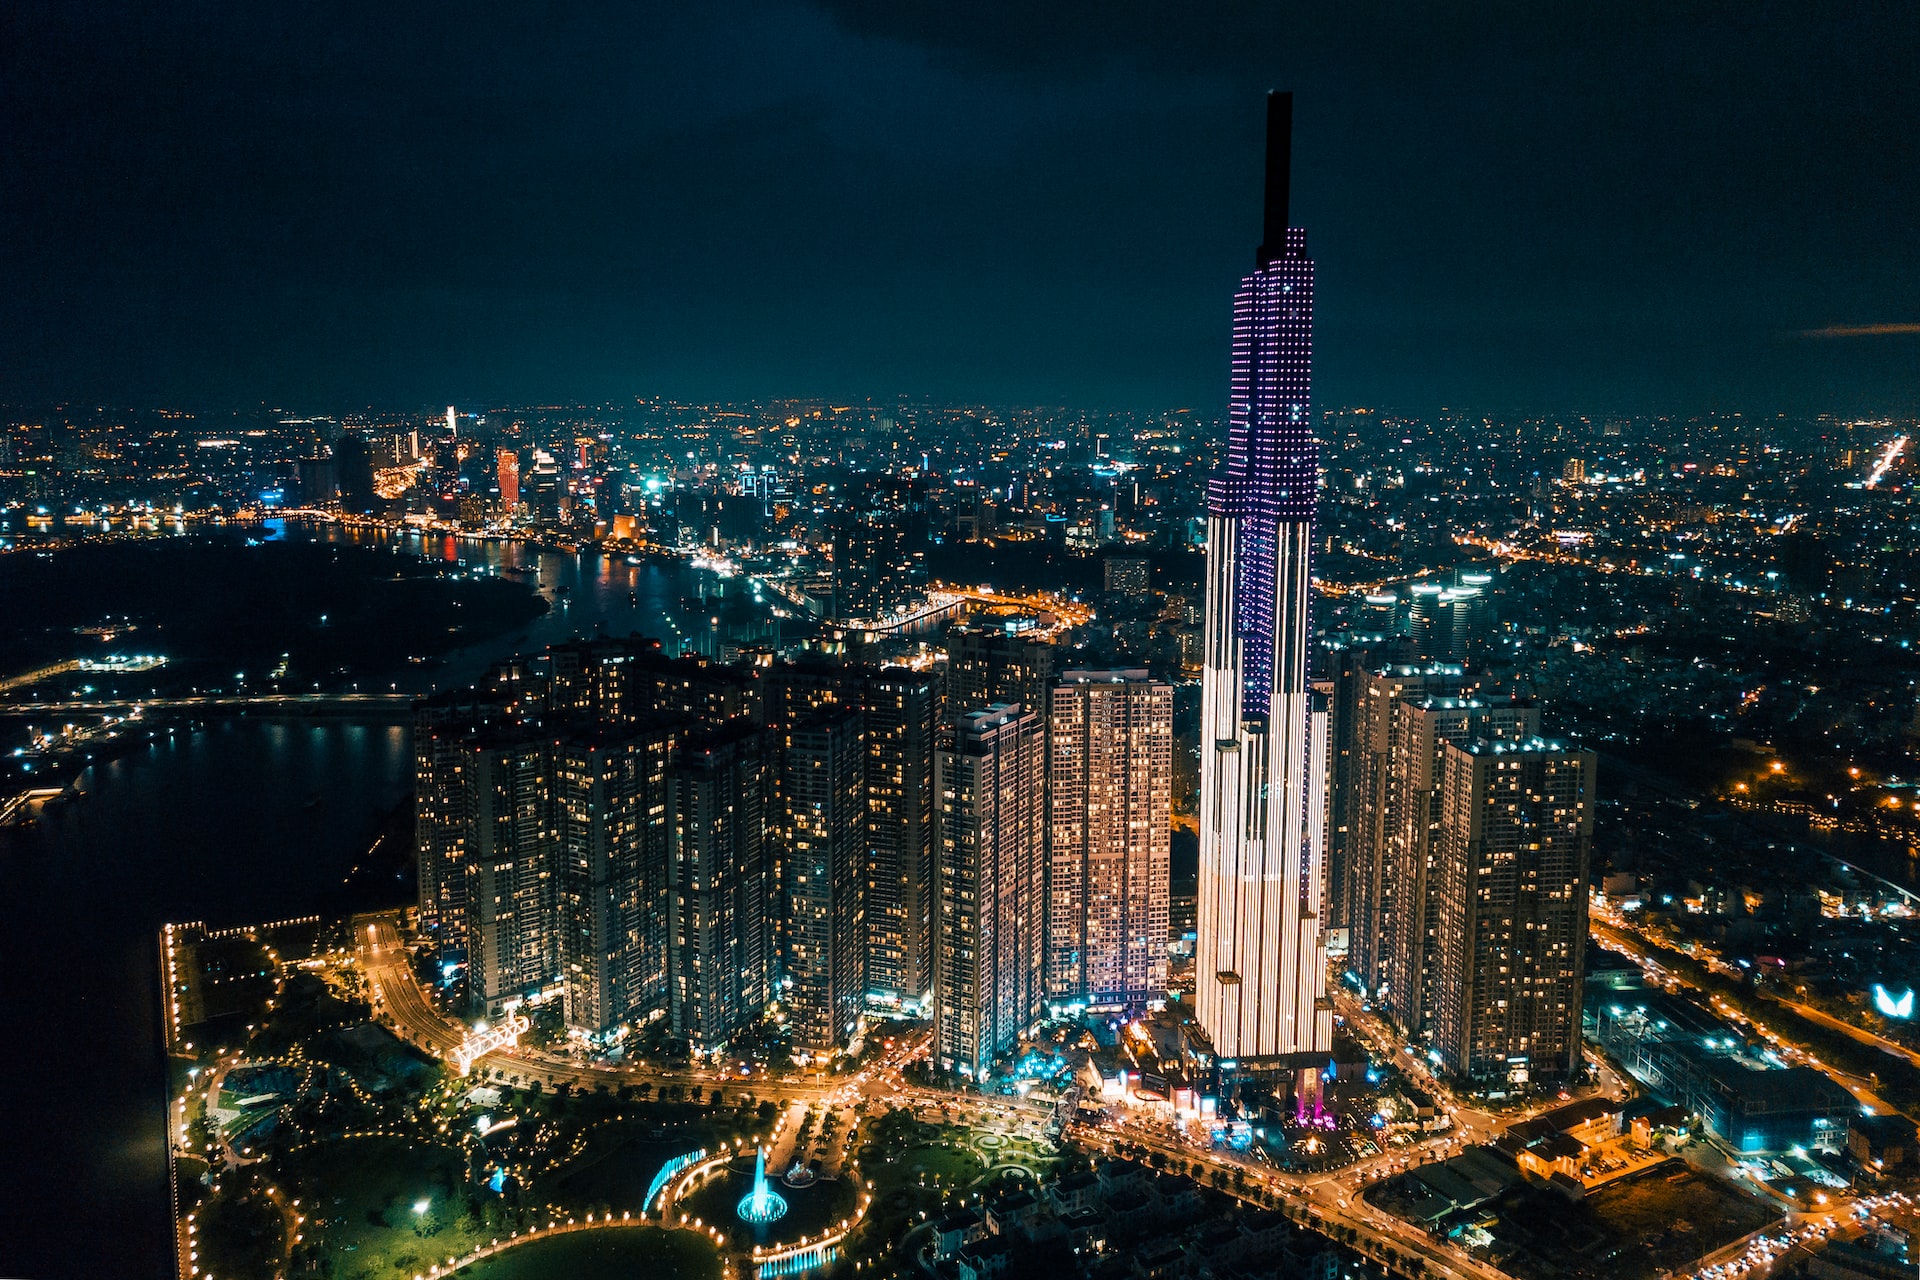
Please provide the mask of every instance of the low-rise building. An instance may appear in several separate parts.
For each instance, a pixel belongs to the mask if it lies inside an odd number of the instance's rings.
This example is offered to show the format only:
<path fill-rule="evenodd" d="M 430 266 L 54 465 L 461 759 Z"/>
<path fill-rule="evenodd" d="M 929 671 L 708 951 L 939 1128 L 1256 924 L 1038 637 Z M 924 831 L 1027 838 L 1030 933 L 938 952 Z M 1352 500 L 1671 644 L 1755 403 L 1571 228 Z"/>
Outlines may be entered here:
<path fill-rule="evenodd" d="M 987 1228 L 981 1213 L 968 1209 L 951 1213 L 933 1223 L 933 1256 L 937 1262 L 955 1257 L 961 1248 L 984 1238 L 987 1234 Z"/>
<path fill-rule="evenodd" d="M 1014 1242 L 1003 1236 L 991 1236 L 986 1239 L 970 1243 L 960 1248 L 954 1256 L 954 1266 L 960 1280 L 992 1280 L 1007 1273 L 1013 1264 Z"/>

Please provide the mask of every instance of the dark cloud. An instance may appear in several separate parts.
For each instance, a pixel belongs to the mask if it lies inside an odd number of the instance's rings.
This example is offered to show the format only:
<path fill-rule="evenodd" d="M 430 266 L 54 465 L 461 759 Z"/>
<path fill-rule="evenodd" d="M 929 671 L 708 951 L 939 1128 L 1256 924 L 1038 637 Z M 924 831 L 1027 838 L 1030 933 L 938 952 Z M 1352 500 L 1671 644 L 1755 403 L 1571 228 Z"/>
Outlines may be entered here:
<path fill-rule="evenodd" d="M 1920 323 L 1895 322 L 1845 325 L 1831 325 L 1802 331 L 1800 336 L 1818 338 L 1842 338 L 1920 335 Z"/>
<path fill-rule="evenodd" d="M 16 3 L 0 21 L 0 267 L 0 397 L 400 403 L 614 395 L 915 394 L 1159 404 L 1221 401 L 1227 297 L 1257 238 L 1260 93 L 1272 86 L 1297 90 L 1295 210 L 1321 263 L 1320 382 L 1323 400 L 1601 407 L 1899 407 L 1920 400 L 1911 338 L 1868 344 L 1782 343 L 1837 316 L 1900 315 L 1920 293 L 1920 20 L 1910 6 L 1623 5 L 1590 6 L 1014 4 L 284 6 L 224 2 L 180 6 Z"/>

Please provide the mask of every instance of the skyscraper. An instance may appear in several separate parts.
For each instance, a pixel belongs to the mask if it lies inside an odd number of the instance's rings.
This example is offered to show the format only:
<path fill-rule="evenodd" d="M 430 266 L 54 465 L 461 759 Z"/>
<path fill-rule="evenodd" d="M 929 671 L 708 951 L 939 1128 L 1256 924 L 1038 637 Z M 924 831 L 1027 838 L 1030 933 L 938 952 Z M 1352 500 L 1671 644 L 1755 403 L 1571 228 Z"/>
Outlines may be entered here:
<path fill-rule="evenodd" d="M 669 840 L 668 779 L 677 733 L 663 723 L 643 734 L 611 726 L 563 736 L 553 747 L 553 786 L 558 846 L 559 899 L 567 1024 L 593 1037 L 607 1036 L 628 1019 L 656 1005 L 664 992 L 666 965 L 666 869 Z"/>
<path fill-rule="evenodd" d="M 359 433 L 350 430 L 344 432 L 332 445 L 332 455 L 341 508 L 349 514 L 363 514 L 371 509 L 375 500 L 373 460 L 366 439 Z"/>
<path fill-rule="evenodd" d="M 1056 645 L 1028 634 L 1008 632 L 1003 626 L 954 626 L 947 631 L 947 699 L 949 712 L 954 715 L 977 711 L 998 703 L 1017 704 L 1036 709 L 1044 708 L 1055 668 Z"/>
<path fill-rule="evenodd" d="M 562 935 L 555 858 L 555 810 L 551 802 L 551 757 L 545 735 L 521 726 L 486 732 L 465 746 L 463 802 L 469 825 L 466 832 L 468 985 L 471 1004 L 487 1017 L 497 1017 L 506 1007 L 559 977 Z"/>
<path fill-rule="evenodd" d="M 1264 240 L 1235 300 L 1228 456 L 1209 486 L 1206 606 L 1202 703 L 1201 802 L 1196 1014 L 1222 1060 L 1304 1066 L 1288 1059 L 1325 1053 L 1332 1041 L 1322 912 L 1327 711 L 1308 685 L 1310 557 L 1318 473 L 1310 399 L 1314 270 L 1303 230 L 1288 226 L 1291 94 L 1269 95 Z"/>
<path fill-rule="evenodd" d="M 1386 940 L 1382 922 L 1394 884 L 1387 878 L 1388 794 L 1395 764 L 1394 743 L 1395 712 L 1401 698 L 1429 693 L 1451 695 L 1463 692 L 1464 673 L 1460 667 L 1441 664 L 1392 664 L 1373 669 L 1361 668 L 1341 672 L 1335 698 L 1336 721 L 1333 725 L 1333 795 L 1330 871 L 1331 922 L 1349 930 L 1348 968 L 1371 993 L 1382 978 Z"/>
<path fill-rule="evenodd" d="M 1068 671 L 1051 691 L 1048 745 L 1048 902 L 1047 995 L 1050 1000 L 1135 1010 L 1166 994 L 1173 745 L 1173 689 L 1139 670 Z"/>
<path fill-rule="evenodd" d="M 1388 706 L 1387 750 L 1380 768 L 1386 779 L 1380 817 L 1369 826 L 1377 843 L 1368 851 L 1375 862 L 1376 912 L 1357 932 L 1351 965 L 1375 996 L 1375 1000 L 1410 1040 L 1425 1033 L 1435 994 L 1439 899 L 1433 891 L 1441 811 L 1441 779 L 1446 744 L 1484 740 L 1511 740 L 1538 736 L 1538 709 L 1505 697 L 1464 697 L 1405 694 Z M 1366 947 L 1359 945 L 1361 929 L 1366 931 Z"/>
<path fill-rule="evenodd" d="M 535 449 L 530 473 L 526 473 L 526 492 L 532 516 L 538 522 L 557 523 L 564 515 L 565 484 L 559 465 L 552 455 L 542 449 Z"/>
<path fill-rule="evenodd" d="M 503 448 L 497 451 L 497 485 L 505 514 L 510 518 L 518 506 L 520 498 L 520 477 L 518 453 L 514 450 Z"/>
<path fill-rule="evenodd" d="M 886 1001 L 913 1002 L 930 995 L 932 980 L 933 760 L 940 701 L 936 678 L 903 668 L 883 669 L 865 682 L 869 865 L 867 893 L 867 993 Z"/>
<path fill-rule="evenodd" d="M 1472 1082 L 1517 1083 L 1568 1079 L 1579 1065 L 1581 1002 L 1588 920 L 1587 878 L 1591 854 L 1595 754 L 1556 741 L 1533 739 L 1445 744 L 1441 756 L 1439 847 L 1435 860 L 1438 930 L 1431 1014 L 1432 1047 L 1449 1073 Z"/>
<path fill-rule="evenodd" d="M 669 861 L 669 1005 L 672 1031 L 698 1052 L 714 1052 L 761 1015 L 770 996 L 772 939 L 769 916 L 770 870 L 766 814 L 773 797 L 777 747 L 770 732 L 738 722 L 689 736 L 672 779 L 672 828 Z"/>
<path fill-rule="evenodd" d="M 460 732 L 465 723 L 449 700 L 416 704 L 413 731 L 416 854 L 420 917 L 424 928 L 436 931 L 443 959 L 457 960 L 465 955 L 467 910 L 465 756 L 460 744 Z"/>
<path fill-rule="evenodd" d="M 1018 705 L 1000 704 L 959 717 L 935 761 L 938 807 L 939 909 L 936 957 L 933 1055 L 940 1066 L 978 1077 L 995 1058 L 1009 1052 L 1041 1013 L 1044 912 L 1044 728 L 1040 716 Z"/>
<path fill-rule="evenodd" d="M 863 1004 L 865 989 L 866 772 L 859 713 L 845 710 L 812 717 L 784 731 L 780 786 L 784 810 L 785 845 L 782 856 L 786 904 L 785 1001 L 789 1009 L 795 1047 L 825 1053 L 845 1043 Z"/>

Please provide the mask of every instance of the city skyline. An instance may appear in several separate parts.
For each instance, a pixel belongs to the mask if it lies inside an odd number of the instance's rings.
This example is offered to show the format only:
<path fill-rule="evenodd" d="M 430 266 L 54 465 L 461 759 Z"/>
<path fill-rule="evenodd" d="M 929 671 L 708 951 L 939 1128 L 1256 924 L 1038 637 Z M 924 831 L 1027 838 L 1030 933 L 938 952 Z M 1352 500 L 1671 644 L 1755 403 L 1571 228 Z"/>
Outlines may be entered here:
<path fill-rule="evenodd" d="M 736 1280 L 1781 1280 L 1920 1276 L 1920 540 L 1920 314 L 1917 20 L 1893 7 L 1736 21 L 1690 6 L 1479 14 L 987 5 L 961 15 L 850 0 L 747 0 L 730 10 L 355 12 L 76 13 L 25 0 L 0 60 L 17 143 L 0 162 L 1 331 L 0 846 L 20 892 L 9 934 L 38 1001 L 5 1084 L 34 1103 L 8 1128 L 0 1200 L 30 1210 L 0 1241 L 6 1275 L 195 1280 L 641 1274 Z"/>

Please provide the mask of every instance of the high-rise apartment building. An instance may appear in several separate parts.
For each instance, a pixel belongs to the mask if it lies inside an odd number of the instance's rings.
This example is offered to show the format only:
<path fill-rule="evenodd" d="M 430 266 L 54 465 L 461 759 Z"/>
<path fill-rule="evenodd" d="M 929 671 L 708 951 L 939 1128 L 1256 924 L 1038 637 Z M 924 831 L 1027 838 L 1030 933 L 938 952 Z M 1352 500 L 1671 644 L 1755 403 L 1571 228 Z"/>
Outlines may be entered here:
<path fill-rule="evenodd" d="M 933 759 L 943 702 L 938 677 L 904 668 L 818 662 L 783 663 L 769 670 L 761 683 L 767 723 L 784 729 L 821 716 L 857 713 L 863 740 L 866 799 L 865 874 L 866 996 L 884 1009 L 918 1004 L 930 996 L 932 979 Z"/>
<path fill-rule="evenodd" d="M 1440 781 L 1446 745 L 1484 740 L 1508 742 L 1536 737 L 1541 729 L 1537 708 L 1502 697 L 1475 697 L 1404 693 L 1389 706 L 1383 813 L 1370 827 L 1379 841 L 1368 853 L 1378 861 L 1378 912 L 1370 921 L 1370 947 L 1354 952 L 1368 967 L 1356 970 L 1375 997 L 1375 1002 L 1409 1039 L 1424 1036 L 1434 1002 L 1440 901 L 1433 891 L 1438 844 L 1434 836 L 1442 822 Z"/>
<path fill-rule="evenodd" d="M 665 990 L 669 775 L 678 733 L 669 722 L 643 734 L 615 725 L 564 736 L 553 745 L 552 777 L 558 860 L 559 919 L 565 932 L 561 947 L 567 1026 L 595 1037 L 604 1037 L 638 1014 L 657 1006 Z"/>
<path fill-rule="evenodd" d="M 485 732 L 464 746 L 462 803 L 466 811 L 467 937 L 469 1002 L 488 1017 L 497 1017 L 507 1005 L 549 985 L 560 976 L 561 947 L 555 821 L 551 784 L 552 759 L 545 733 L 516 728 Z"/>
<path fill-rule="evenodd" d="M 932 993 L 932 951 L 934 787 L 933 765 L 940 706 L 938 682 L 933 676 L 897 668 L 883 669 L 866 679 L 864 701 L 869 863 L 866 906 L 868 995 L 888 1004 L 919 1002 Z"/>
<path fill-rule="evenodd" d="M 1168 958 L 1169 861 L 1173 760 L 1173 689 L 1142 670 L 1068 671 L 1051 691 L 1048 743 L 1048 845 L 1046 995 L 1051 1002 L 1134 1010 L 1165 995 Z"/>
<path fill-rule="evenodd" d="M 1311 401 L 1314 269 L 1303 230 L 1288 226 L 1291 94 L 1269 96 L 1264 240 L 1235 300 L 1228 455 L 1209 487 L 1201 739 L 1201 793 L 1196 1015 L 1222 1061 L 1303 1069 L 1302 1085 L 1331 1044 L 1332 1012 L 1326 993 L 1324 781 L 1328 747 L 1326 702 L 1309 688 L 1310 564 L 1318 476 Z"/>
<path fill-rule="evenodd" d="M 548 710 L 552 713 L 625 723 L 637 722 L 659 714 L 675 714 L 711 724 L 737 717 L 761 718 L 763 707 L 761 681 L 752 669 L 717 664 L 694 656 L 668 657 L 657 640 L 632 635 L 570 641 L 548 647 Z"/>
<path fill-rule="evenodd" d="M 850 710 L 818 715 L 784 730 L 779 791 L 784 809 L 782 862 L 785 902 L 785 945 L 782 992 L 796 1048 L 822 1054 L 845 1044 L 864 1004 L 866 959 L 867 789 L 860 714 Z"/>
<path fill-rule="evenodd" d="M 673 772 L 667 925 L 669 938 L 668 1004 L 673 1032 L 698 1052 L 715 1052 L 761 1015 L 771 995 L 772 963 L 771 902 L 773 891 L 768 809 L 774 800 L 779 745 L 769 731 L 742 723 L 689 735 Z"/>
<path fill-rule="evenodd" d="M 557 523 L 565 513 L 565 482 L 558 461 L 545 450 L 535 448 L 533 455 L 533 465 L 526 475 L 528 503 L 533 520 L 545 523 Z"/>
<path fill-rule="evenodd" d="M 1336 683 L 1332 737 L 1332 793 L 1335 798 L 1329 820 L 1331 923 L 1349 930 L 1348 967 L 1370 992 L 1377 985 L 1384 962 L 1383 918 L 1392 885 L 1386 881 L 1387 804 L 1393 757 L 1394 709 L 1401 698 L 1429 693 L 1459 694 L 1465 678 L 1461 667 L 1442 664 L 1393 664 L 1374 669 L 1364 666 L 1343 669 Z"/>
<path fill-rule="evenodd" d="M 670 722 L 646 728 L 583 724 L 553 728 L 513 719 L 502 706 L 433 701 L 417 709 L 415 738 L 416 834 L 423 920 L 439 939 L 443 960 L 466 963 L 469 1004 L 488 1017 L 530 997 L 559 995 L 570 1030 L 601 1038 L 661 1002 L 665 964 L 664 892 L 667 821 L 665 780 L 676 737 Z"/>
<path fill-rule="evenodd" d="M 550 649 L 544 671 L 524 661 L 502 664 L 475 690 L 418 704 L 415 729 L 416 837 L 423 917 L 449 963 L 466 962 L 468 1003 L 490 1018 L 522 1000 L 559 998 L 570 1031 L 608 1041 L 629 1025 L 669 1011 L 693 1043 L 711 1049 L 763 1012 L 773 976 L 774 849 L 782 833 L 774 804 L 778 741 L 757 723 L 758 693 L 753 672 L 664 657 L 653 642 L 633 637 L 569 643 Z M 865 953 L 857 927 L 843 985 L 858 991 Z M 865 870 L 864 842 L 856 836 L 848 863 L 856 887 Z M 864 780 L 857 733 L 841 768 Z M 865 804 L 856 801 L 851 821 L 862 827 Z M 711 983 L 688 979 L 711 971 L 720 973 Z"/>
<path fill-rule="evenodd" d="M 419 910 L 422 927 L 437 937 L 442 958 L 456 961 L 466 953 L 467 895 L 466 847 L 468 828 L 464 771 L 468 756 L 461 746 L 463 718 L 450 702 L 437 700 L 416 705 L 412 738 L 414 761 L 416 862 Z"/>
<path fill-rule="evenodd" d="M 1439 845 L 1430 893 L 1438 897 L 1431 1044 L 1446 1071 L 1465 1080 L 1495 1084 L 1569 1079 L 1578 1068 L 1594 800 L 1595 754 L 1562 743 L 1530 737 L 1524 740 L 1447 743 L 1441 752 Z"/>
<path fill-rule="evenodd" d="M 943 1067 L 977 1077 L 998 1057 L 1011 1051 L 1042 1013 L 1044 905 L 1044 730 L 1041 716 L 1018 705 L 1002 704 L 959 716 L 936 758 L 938 890 L 939 904 L 935 970 L 934 1059 Z"/>
<path fill-rule="evenodd" d="M 914 562 L 910 546 L 909 523 L 904 513 L 883 507 L 847 513 L 833 535 L 834 616 L 841 620 L 876 621 L 899 612 L 911 600 Z"/>
<path fill-rule="evenodd" d="M 948 632 L 947 700 L 950 714 L 959 715 L 997 704 L 1018 704 L 1031 708 L 1043 708 L 1053 680 L 1059 650 L 1050 642 L 1022 633 L 1011 633 L 1002 628 L 982 626 L 952 627 Z"/>

